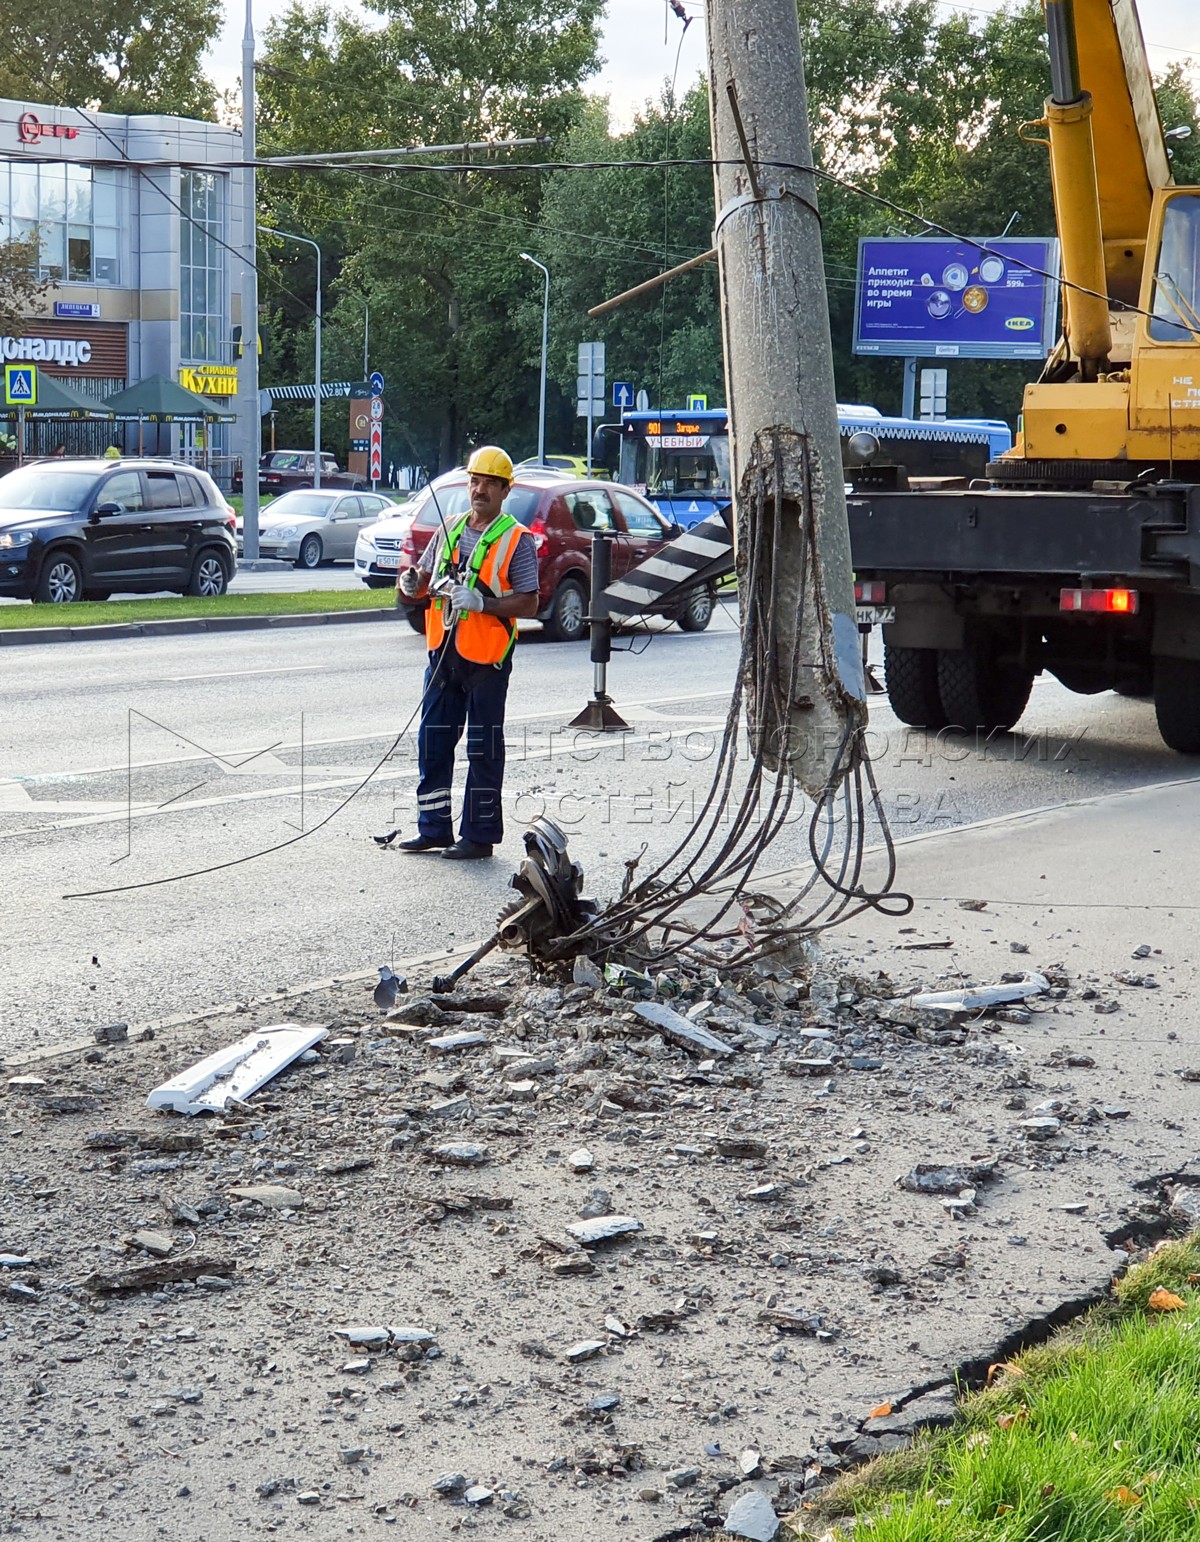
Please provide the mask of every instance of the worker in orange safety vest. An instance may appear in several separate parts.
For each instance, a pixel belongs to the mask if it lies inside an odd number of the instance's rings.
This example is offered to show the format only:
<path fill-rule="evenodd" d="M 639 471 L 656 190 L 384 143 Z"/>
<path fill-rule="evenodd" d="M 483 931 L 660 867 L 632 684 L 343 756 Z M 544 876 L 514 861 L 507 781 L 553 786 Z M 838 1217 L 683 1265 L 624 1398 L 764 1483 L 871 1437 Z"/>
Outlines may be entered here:
<path fill-rule="evenodd" d="M 489 857 L 503 836 L 501 799 L 504 767 L 504 713 L 518 619 L 537 615 L 539 588 L 536 546 L 528 531 L 502 509 L 513 480 L 512 459 L 497 446 L 476 449 L 468 461 L 470 513 L 454 520 L 430 540 L 418 565 L 400 572 L 396 585 L 404 600 L 430 599 L 424 618 L 429 658 L 418 738 L 418 836 L 399 843 L 400 849 L 415 853 L 438 851 L 448 860 L 474 860 Z M 453 754 L 466 726 L 468 767 L 458 838 L 454 838 L 452 807 Z"/>

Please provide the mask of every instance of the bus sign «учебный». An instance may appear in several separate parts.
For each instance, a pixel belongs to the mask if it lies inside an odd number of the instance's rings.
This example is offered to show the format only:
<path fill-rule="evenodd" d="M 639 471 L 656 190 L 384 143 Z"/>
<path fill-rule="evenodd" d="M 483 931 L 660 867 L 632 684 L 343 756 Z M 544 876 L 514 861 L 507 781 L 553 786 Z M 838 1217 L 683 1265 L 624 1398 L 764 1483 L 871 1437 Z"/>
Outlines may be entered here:
<path fill-rule="evenodd" d="M 860 238 L 859 247 L 853 352 L 862 355 L 931 358 L 1044 358 L 1056 342 L 1059 281 L 1059 245 L 1053 237 L 974 241 L 950 237 Z"/>

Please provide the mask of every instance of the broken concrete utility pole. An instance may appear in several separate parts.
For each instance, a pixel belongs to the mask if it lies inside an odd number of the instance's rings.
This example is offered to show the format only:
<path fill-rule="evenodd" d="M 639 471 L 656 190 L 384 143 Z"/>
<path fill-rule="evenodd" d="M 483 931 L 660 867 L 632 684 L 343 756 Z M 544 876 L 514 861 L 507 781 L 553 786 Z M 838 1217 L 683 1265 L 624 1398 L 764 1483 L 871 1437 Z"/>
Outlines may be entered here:
<path fill-rule="evenodd" d="M 707 0 L 707 34 L 716 203 L 715 246 L 718 252 L 743 629 L 759 639 L 744 659 L 750 734 L 770 770 L 787 767 L 810 796 L 820 799 L 857 763 L 859 735 L 866 722 L 866 697 L 854 598 L 815 178 L 805 168 L 813 165 L 795 0 Z"/>

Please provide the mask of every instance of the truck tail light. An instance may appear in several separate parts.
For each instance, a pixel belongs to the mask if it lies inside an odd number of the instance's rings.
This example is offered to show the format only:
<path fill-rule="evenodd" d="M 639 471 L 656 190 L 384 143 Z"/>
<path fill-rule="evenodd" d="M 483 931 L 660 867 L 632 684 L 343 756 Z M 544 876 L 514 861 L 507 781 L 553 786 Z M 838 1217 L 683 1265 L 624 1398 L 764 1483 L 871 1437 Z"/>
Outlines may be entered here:
<path fill-rule="evenodd" d="M 1059 611 L 1133 615 L 1139 610 L 1139 595 L 1137 590 L 1122 588 L 1095 589 L 1091 588 L 1062 588 L 1060 592 Z"/>
<path fill-rule="evenodd" d="M 855 582 L 855 599 L 858 604 L 883 604 L 886 600 L 886 584 L 882 581 Z"/>

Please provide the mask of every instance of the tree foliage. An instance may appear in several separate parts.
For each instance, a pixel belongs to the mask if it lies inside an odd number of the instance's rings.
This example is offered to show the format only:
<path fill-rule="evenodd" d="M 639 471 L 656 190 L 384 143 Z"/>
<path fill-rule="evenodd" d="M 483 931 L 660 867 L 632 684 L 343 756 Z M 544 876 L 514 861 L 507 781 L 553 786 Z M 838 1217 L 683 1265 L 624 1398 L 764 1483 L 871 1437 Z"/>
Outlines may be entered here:
<path fill-rule="evenodd" d="M 544 136 L 551 142 L 480 160 L 568 163 L 542 172 L 452 170 L 374 165 L 355 172 L 272 173 L 260 180 L 269 223 L 319 239 L 326 262 L 328 374 L 361 374 L 363 305 L 371 306 L 372 360 L 389 378 L 387 440 L 399 459 L 451 465 L 469 444 L 498 439 L 520 455 L 535 447 L 543 276 L 519 257 L 523 250 L 550 269 L 549 449 L 583 449 L 583 427 L 573 412 L 577 344 L 594 338 L 606 342 L 608 375 L 646 389 L 655 405 L 678 406 L 690 391 L 725 400 L 716 268 L 710 263 L 596 319 L 590 307 L 708 249 L 713 217 L 707 89 L 703 81 L 647 104 L 626 133 L 611 133 L 606 104 L 580 91 L 595 66 L 601 0 L 467 0 L 449 11 L 436 0 L 370 0 L 376 16 L 365 22 L 323 6 L 296 5 L 269 29 L 260 74 L 260 140 L 264 154 Z M 931 0 L 797 0 L 820 193 L 826 275 L 839 397 L 895 411 L 901 402 L 901 362 L 852 357 L 851 335 L 858 240 L 865 235 L 928 233 L 932 224 L 969 237 L 1052 235 L 1054 228 L 1046 152 L 1018 137 L 1019 125 L 1041 115 L 1049 74 L 1041 0 L 1016 0 L 1000 12 L 948 15 Z M 287 242 L 272 250 L 265 296 L 274 310 L 274 348 L 264 382 L 311 379 L 312 254 Z M 951 373 L 950 406 L 959 414 L 1015 417 L 1030 364 L 963 361 Z M 1164 123 L 1197 127 L 1197 99 L 1183 70 L 1174 67 L 1159 83 Z M 1199 134 L 1172 143 L 1177 181 L 1200 181 Z"/>
<path fill-rule="evenodd" d="M 11 334 L 20 332 L 31 310 L 49 289 L 49 281 L 38 277 L 39 246 L 36 239 L 10 239 L 0 243 L 0 334 Z"/>
<path fill-rule="evenodd" d="M 222 0 L 42 0 L 35 6 L 20 0 L 0 0 L 0 96 L 118 113 L 149 112 L 204 118 L 214 117 L 216 91 L 200 70 L 201 59 L 221 28 Z"/>
<path fill-rule="evenodd" d="M 427 158 L 417 168 L 374 165 L 359 172 L 273 176 L 262 188 L 278 213 L 271 222 L 319 239 L 335 296 L 331 358 L 361 374 L 362 307 L 370 305 L 374 338 L 370 363 L 384 370 L 400 417 L 385 429 L 399 457 L 436 465 L 454 464 L 468 444 L 494 437 L 520 450 L 532 448 L 538 358 L 520 318 L 532 271 L 518 257 L 537 229 L 540 183 L 536 174 L 463 170 L 469 159 L 502 164 L 515 156 L 499 151 Z M 267 33 L 262 84 L 262 142 L 267 153 L 524 139 L 554 141 L 564 134 L 582 111 L 581 81 L 595 68 L 601 0 L 468 0 L 451 10 L 427 0 L 374 1 L 382 25 L 373 27 L 317 7 L 294 6 Z M 278 301 L 276 332 L 282 344 L 270 367 L 297 374 L 309 344 L 305 307 L 294 292 Z M 546 147 L 539 142 L 514 153 L 522 161 L 545 159 Z M 423 169 L 440 163 L 461 169 Z"/>

